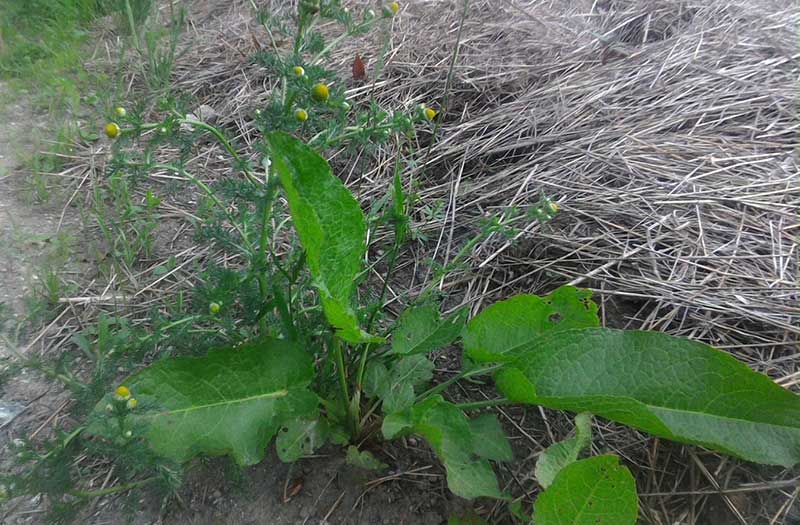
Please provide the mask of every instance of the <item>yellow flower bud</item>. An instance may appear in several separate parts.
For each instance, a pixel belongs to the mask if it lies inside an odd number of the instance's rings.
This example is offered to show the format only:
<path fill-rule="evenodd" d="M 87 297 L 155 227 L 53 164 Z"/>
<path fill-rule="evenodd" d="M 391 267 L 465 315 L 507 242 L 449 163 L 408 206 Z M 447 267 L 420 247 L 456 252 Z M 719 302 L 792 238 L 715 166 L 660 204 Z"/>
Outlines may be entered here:
<path fill-rule="evenodd" d="M 303 67 L 301 66 L 296 66 L 293 68 L 293 72 L 295 76 L 301 77 L 305 76 L 305 71 Z"/>
<path fill-rule="evenodd" d="M 122 118 L 126 117 L 127 113 L 124 107 L 118 107 L 116 108 L 115 109 L 115 113 L 118 117 Z"/>
<path fill-rule="evenodd" d="M 121 129 L 117 124 L 112 122 L 105 125 L 104 129 L 105 133 L 109 138 L 114 139 L 120 135 Z"/>
<path fill-rule="evenodd" d="M 219 313 L 221 309 L 221 305 L 219 303 L 215 302 L 211 302 L 209 305 L 209 312 L 213 315 L 215 315 Z"/>
<path fill-rule="evenodd" d="M 328 86 L 322 83 L 317 83 L 312 87 L 311 94 L 313 99 L 318 102 L 325 102 L 329 97 L 329 90 Z"/>
<path fill-rule="evenodd" d="M 424 113 L 425 116 L 427 120 L 431 121 L 435 118 L 437 114 L 436 110 L 435 110 L 431 108 L 425 108 Z"/>
<path fill-rule="evenodd" d="M 305 122 L 308 118 L 308 113 L 303 109 L 297 109 L 294 113 L 294 115 L 297 121 L 301 122 Z"/>
<path fill-rule="evenodd" d="M 119 400 L 124 401 L 128 400 L 131 396 L 130 391 L 126 386 L 119 386 L 115 391 L 115 397 Z"/>
<path fill-rule="evenodd" d="M 391 12 L 393 14 L 397 14 L 399 11 L 401 6 L 400 6 L 399 2 L 393 1 L 388 4 L 388 8 Z"/>
<path fill-rule="evenodd" d="M 556 202 L 550 201 L 549 204 L 549 208 L 552 213 L 556 213 L 559 211 L 559 207 L 557 203 Z"/>
<path fill-rule="evenodd" d="M 131 410 L 135 409 L 138 405 L 138 400 L 134 398 L 132 398 L 128 400 L 126 404 L 127 408 Z"/>

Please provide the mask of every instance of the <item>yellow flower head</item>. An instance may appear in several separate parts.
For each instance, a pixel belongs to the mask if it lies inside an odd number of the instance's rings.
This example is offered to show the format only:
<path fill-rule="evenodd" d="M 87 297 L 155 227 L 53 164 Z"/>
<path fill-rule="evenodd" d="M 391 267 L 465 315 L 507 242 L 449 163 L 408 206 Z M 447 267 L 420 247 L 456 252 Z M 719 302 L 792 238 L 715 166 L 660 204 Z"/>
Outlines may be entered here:
<path fill-rule="evenodd" d="M 293 68 L 293 72 L 295 76 L 301 77 L 305 76 L 305 71 L 303 67 L 301 66 L 296 66 Z"/>
<path fill-rule="evenodd" d="M 437 114 L 437 111 L 431 108 L 425 108 L 424 113 L 425 116 L 427 120 L 432 121 L 433 121 Z"/>
<path fill-rule="evenodd" d="M 325 102 L 329 97 L 329 90 L 328 86 L 322 83 L 318 83 L 312 86 L 311 94 L 313 99 L 318 102 Z"/>
<path fill-rule="evenodd" d="M 117 124 L 112 122 L 105 125 L 104 129 L 105 133 L 109 138 L 114 139 L 120 135 L 121 129 Z"/>
<path fill-rule="evenodd" d="M 393 1 L 388 4 L 388 8 L 392 13 L 393 14 L 397 14 L 399 11 L 401 6 L 400 6 L 399 2 Z"/>
<path fill-rule="evenodd" d="M 138 405 L 138 400 L 134 398 L 132 398 L 128 400 L 126 404 L 127 408 L 131 410 L 135 409 Z"/>
<path fill-rule="evenodd" d="M 550 201 L 549 204 L 549 208 L 552 213 L 556 213 L 559 211 L 559 207 L 557 203 L 556 202 Z"/>
<path fill-rule="evenodd" d="M 303 109 L 299 109 L 295 110 L 294 115 L 297 121 L 301 122 L 305 122 L 308 118 L 308 113 Z"/>
<path fill-rule="evenodd" d="M 221 309 L 221 305 L 219 303 L 215 302 L 211 302 L 209 305 L 209 312 L 213 315 L 215 315 L 219 313 Z"/>
<path fill-rule="evenodd" d="M 117 387 L 115 391 L 115 397 L 119 400 L 123 401 L 127 401 L 131 396 L 130 390 L 126 386 L 122 385 Z"/>
<path fill-rule="evenodd" d="M 116 108 L 115 109 L 115 113 L 118 117 L 122 118 L 126 117 L 127 113 L 124 107 L 118 107 Z"/>

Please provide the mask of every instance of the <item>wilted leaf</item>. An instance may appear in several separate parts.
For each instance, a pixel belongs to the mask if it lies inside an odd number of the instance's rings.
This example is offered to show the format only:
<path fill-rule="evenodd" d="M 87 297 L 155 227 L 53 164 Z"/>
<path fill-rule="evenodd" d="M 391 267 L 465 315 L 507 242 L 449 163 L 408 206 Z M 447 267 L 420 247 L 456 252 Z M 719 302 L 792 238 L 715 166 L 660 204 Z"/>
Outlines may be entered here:
<path fill-rule="evenodd" d="M 535 476 L 542 488 L 547 488 L 561 469 L 577 460 L 579 453 L 591 445 L 591 414 L 583 413 L 577 415 L 575 419 L 576 433 L 575 437 L 553 444 L 544 451 L 537 460 L 535 468 Z"/>
<path fill-rule="evenodd" d="M 347 450 L 346 459 L 347 463 L 355 467 L 367 470 L 381 470 L 387 468 L 388 466 L 375 457 L 371 452 L 365 450 L 360 452 L 356 446 L 350 445 Z"/>

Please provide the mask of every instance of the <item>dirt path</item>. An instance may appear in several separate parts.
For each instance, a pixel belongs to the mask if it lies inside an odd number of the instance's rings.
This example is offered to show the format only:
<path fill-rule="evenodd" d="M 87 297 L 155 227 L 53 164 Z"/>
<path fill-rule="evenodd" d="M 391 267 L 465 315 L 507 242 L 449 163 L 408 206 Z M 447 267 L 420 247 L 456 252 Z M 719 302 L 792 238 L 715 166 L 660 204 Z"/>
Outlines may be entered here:
<path fill-rule="evenodd" d="M 0 337 L 0 373 L 14 360 L 13 351 L 22 347 L 27 334 L 16 329 L 28 314 L 27 299 L 36 287 L 42 262 L 52 249 L 52 241 L 57 235 L 61 208 L 29 202 L 24 198 L 27 172 L 23 167 L 24 159 L 34 152 L 33 128 L 40 120 L 25 99 L 12 92 L 6 83 L 0 83 L 0 121 L 4 123 L 0 128 Z M 0 376 L 0 472 L 6 468 L 11 457 L 9 444 L 17 439 L 30 436 L 56 411 L 55 401 L 63 402 L 60 396 L 45 396 L 49 392 L 53 392 L 53 386 L 39 375 L 26 370 L 17 370 L 13 374 Z M 11 509 L 4 508 L 0 515 L 0 523 L 29 523 L 32 516 L 40 514 L 40 498 L 34 497 L 14 501 Z M 19 511 L 26 517 L 18 518 Z"/>
<path fill-rule="evenodd" d="M 37 118 L 29 105 L 15 93 L 11 93 L 7 84 L 0 82 L 0 101 L 7 100 L 12 102 L 0 105 L 0 122 L 5 123 L 0 128 L 0 302 L 4 305 L 0 320 L 6 319 L 10 325 L 15 325 L 26 312 L 25 300 L 38 278 L 36 271 L 41 258 L 47 251 L 49 242 L 57 233 L 59 216 L 52 208 L 25 202 L 24 194 L 26 172 L 20 168 L 25 158 L 33 152 L 32 130 Z M 0 358 L 8 356 L 9 350 L 0 338 Z"/>

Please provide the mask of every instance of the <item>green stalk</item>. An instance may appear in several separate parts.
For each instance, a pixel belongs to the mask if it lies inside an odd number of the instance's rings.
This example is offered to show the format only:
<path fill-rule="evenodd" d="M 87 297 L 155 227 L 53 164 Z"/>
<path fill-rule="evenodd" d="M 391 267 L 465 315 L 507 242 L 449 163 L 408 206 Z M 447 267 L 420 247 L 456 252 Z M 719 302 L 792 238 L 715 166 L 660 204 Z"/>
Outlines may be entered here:
<path fill-rule="evenodd" d="M 352 36 L 356 30 L 360 30 L 369 26 L 380 18 L 376 16 L 358 25 L 353 29 L 349 30 L 330 41 L 310 62 L 311 65 L 318 65 L 324 57 L 327 54 L 335 48 L 339 44 L 346 39 Z"/>
<path fill-rule="evenodd" d="M 483 375 L 487 373 L 495 370 L 501 367 L 501 364 L 489 365 L 491 366 L 470 370 L 463 370 L 451 378 L 433 387 L 419 395 L 414 402 L 417 403 L 427 398 L 445 391 L 449 386 L 462 379 L 466 379 L 475 376 Z"/>
<path fill-rule="evenodd" d="M 129 0 L 125 0 L 125 7 L 127 19 L 133 37 L 135 49 L 141 54 L 141 44 L 139 40 L 138 32 L 135 26 L 132 9 Z"/>
<path fill-rule="evenodd" d="M 255 252 L 255 248 L 249 240 L 244 231 L 240 228 L 235 219 L 216 195 L 211 188 L 191 174 L 180 168 L 165 164 L 157 164 L 152 168 L 159 168 L 175 172 L 185 177 L 191 182 L 205 193 L 219 209 L 223 212 L 242 238 L 245 245 L 244 247 L 239 247 L 242 251 L 252 256 Z"/>
<path fill-rule="evenodd" d="M 455 64 L 457 60 L 460 48 L 462 32 L 464 24 L 469 8 L 470 0 L 464 0 L 464 6 L 460 20 L 456 38 L 456 43 L 450 63 L 446 80 L 445 88 L 441 108 L 441 114 L 440 118 L 435 120 L 431 140 L 427 149 L 422 165 L 423 167 L 427 164 L 432 148 L 435 143 L 435 139 L 444 116 L 448 109 L 449 100 Z"/>
<path fill-rule="evenodd" d="M 343 402 L 345 404 L 347 419 L 351 427 L 351 434 L 353 438 L 357 433 L 357 421 L 354 417 L 350 401 L 349 389 L 347 382 L 347 376 L 341 344 L 338 338 L 334 334 L 332 341 L 332 348 L 336 362 L 340 386 L 342 390 Z"/>
<path fill-rule="evenodd" d="M 69 494 L 73 496 L 86 499 L 105 496 L 121 492 L 125 492 L 151 483 L 158 480 L 158 477 L 145 478 L 147 479 L 116 486 L 93 491 L 70 491 Z"/>
<path fill-rule="evenodd" d="M 467 403 L 455 404 L 456 407 L 462 410 L 472 410 L 484 408 L 514 404 L 514 402 L 508 399 L 504 398 L 497 399 L 493 399 L 482 401 L 473 402 Z"/>
<path fill-rule="evenodd" d="M 405 239 L 405 231 L 400 229 L 400 218 L 396 217 L 394 228 L 394 241 L 389 256 L 389 262 L 378 300 L 378 307 L 371 314 L 367 324 L 367 332 L 371 333 L 377 313 L 382 306 L 391 276 L 393 273 L 401 247 Z M 360 395 L 368 356 L 372 348 L 373 344 L 369 343 L 364 345 L 360 360 L 357 376 L 356 387 Z M 395 159 L 394 167 L 395 187 L 395 191 L 398 192 L 399 185 L 401 148 L 398 146 L 398 153 Z M 399 199 L 401 195 L 395 194 L 393 199 Z M 401 212 L 405 215 L 405 209 Z"/>
<path fill-rule="evenodd" d="M 268 247 L 268 224 L 272 214 L 272 206 L 274 198 L 274 183 L 270 180 L 268 170 L 266 176 L 266 183 L 267 189 L 261 223 L 261 229 L 259 243 L 258 261 L 266 261 L 266 254 Z M 258 269 L 258 281 L 261 300 L 265 302 L 268 292 L 268 284 L 266 276 L 264 272 L 265 268 Z M 259 321 L 260 329 L 263 336 L 268 336 L 268 329 L 265 315 L 260 317 Z"/>
<path fill-rule="evenodd" d="M 179 123 L 183 123 L 202 129 L 211 133 L 233 158 L 242 169 L 245 175 L 251 183 L 260 184 L 258 178 L 245 168 L 245 163 L 221 131 L 217 128 L 204 122 L 197 120 L 184 117 L 177 113 Z"/>

